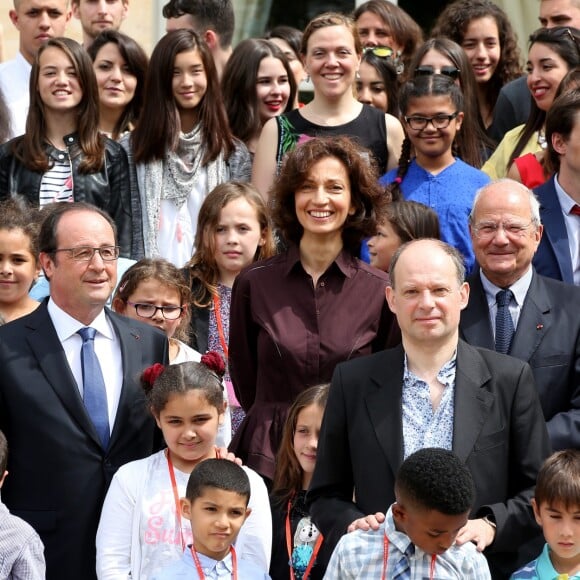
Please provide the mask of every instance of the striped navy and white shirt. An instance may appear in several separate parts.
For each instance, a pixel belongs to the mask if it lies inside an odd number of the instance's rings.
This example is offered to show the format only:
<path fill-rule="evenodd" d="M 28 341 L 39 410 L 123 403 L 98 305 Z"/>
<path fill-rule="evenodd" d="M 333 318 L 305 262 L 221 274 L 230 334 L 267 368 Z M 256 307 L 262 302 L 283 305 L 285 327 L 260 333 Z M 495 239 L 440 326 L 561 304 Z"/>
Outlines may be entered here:
<path fill-rule="evenodd" d="M 67 152 L 62 152 L 57 155 L 58 159 L 54 159 L 52 155 L 53 166 L 43 174 L 40 187 L 39 196 L 39 202 L 40 208 L 54 202 L 73 202 L 73 183 L 71 162 Z"/>

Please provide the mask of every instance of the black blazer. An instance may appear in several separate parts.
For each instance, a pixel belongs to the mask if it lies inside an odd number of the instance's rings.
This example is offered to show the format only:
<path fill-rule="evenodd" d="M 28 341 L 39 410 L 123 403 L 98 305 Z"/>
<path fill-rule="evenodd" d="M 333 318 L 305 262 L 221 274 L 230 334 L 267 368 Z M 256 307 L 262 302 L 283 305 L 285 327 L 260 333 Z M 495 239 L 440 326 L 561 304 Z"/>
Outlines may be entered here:
<path fill-rule="evenodd" d="M 38 532 L 45 546 L 48 580 L 95 580 L 95 539 L 102 503 L 111 478 L 119 467 L 127 462 L 147 456 L 160 447 L 160 435 L 148 410 L 139 381 L 141 370 L 155 362 L 168 363 L 167 339 L 159 330 L 106 311 L 120 341 L 123 366 L 123 384 L 108 451 L 102 451 L 96 431 L 86 412 L 77 386 L 44 302 L 35 312 L 0 328 L 0 426 L 7 438 L 10 450 L 8 468 L 10 474 L 2 490 L 2 499 L 13 513 L 29 522 Z"/>
<path fill-rule="evenodd" d="M 536 384 L 552 445 L 556 449 L 580 448 L 580 288 L 541 276 L 534 272 L 531 283 L 522 308 L 509 354 L 530 364 Z M 494 349 L 494 342 L 485 292 L 478 271 L 469 278 L 470 292 L 469 304 L 461 315 L 460 332 L 463 339 L 471 345 Z"/>
<path fill-rule="evenodd" d="M 507 573 L 526 563 L 515 558 L 512 550 L 531 537 L 539 537 L 540 531 L 535 523 L 529 502 L 538 471 L 551 448 L 529 365 L 504 355 L 472 347 L 460 340 L 457 351 L 453 451 L 467 464 L 474 478 L 476 493 L 473 516 L 492 512 L 497 524 L 496 539 L 485 555 Z M 402 420 L 403 348 L 399 347 L 337 365 L 334 373 L 319 440 L 316 467 L 308 495 L 314 520 L 328 541 L 335 543 L 355 519 L 378 511 L 385 512 L 394 499 L 395 475 L 403 460 Z"/>

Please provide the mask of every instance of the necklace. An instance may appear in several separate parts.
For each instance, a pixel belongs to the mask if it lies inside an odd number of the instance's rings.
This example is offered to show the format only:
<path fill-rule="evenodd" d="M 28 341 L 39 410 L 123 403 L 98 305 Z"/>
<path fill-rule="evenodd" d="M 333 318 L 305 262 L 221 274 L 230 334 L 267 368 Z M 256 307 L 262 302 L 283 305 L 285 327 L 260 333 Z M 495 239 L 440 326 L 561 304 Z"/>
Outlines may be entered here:
<path fill-rule="evenodd" d="M 538 146 L 539 145 L 542 150 L 546 150 L 547 148 L 547 142 L 543 128 L 538 131 L 537 142 Z"/>

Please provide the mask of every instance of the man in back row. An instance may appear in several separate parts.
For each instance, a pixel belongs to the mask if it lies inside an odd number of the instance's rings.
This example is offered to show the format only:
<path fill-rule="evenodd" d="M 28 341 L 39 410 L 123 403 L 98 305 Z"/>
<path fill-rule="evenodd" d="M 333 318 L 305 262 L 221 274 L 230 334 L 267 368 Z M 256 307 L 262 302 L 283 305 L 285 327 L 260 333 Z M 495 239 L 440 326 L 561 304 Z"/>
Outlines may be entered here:
<path fill-rule="evenodd" d="M 72 0 L 72 11 L 75 18 L 79 19 L 81 23 L 83 35 L 83 46 L 87 50 L 101 31 L 110 29 L 119 30 L 123 21 L 127 16 L 129 5 L 129 0 Z"/>
<path fill-rule="evenodd" d="M 205 40 L 213 56 L 218 75 L 220 79 L 226 64 L 232 52 L 232 42 L 235 25 L 235 18 L 232 0 L 171 0 L 163 7 L 163 16 L 167 19 L 166 28 L 167 32 L 184 28 L 193 30 Z"/>

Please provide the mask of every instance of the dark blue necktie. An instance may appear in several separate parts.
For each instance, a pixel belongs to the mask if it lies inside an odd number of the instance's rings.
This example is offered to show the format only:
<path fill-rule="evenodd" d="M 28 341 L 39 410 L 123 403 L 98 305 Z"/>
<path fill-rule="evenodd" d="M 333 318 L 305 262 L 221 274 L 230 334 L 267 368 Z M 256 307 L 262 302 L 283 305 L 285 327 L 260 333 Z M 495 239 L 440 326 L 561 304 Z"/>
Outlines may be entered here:
<path fill-rule="evenodd" d="M 413 543 L 410 543 L 400 560 L 397 563 L 393 570 L 393 574 L 392 576 L 393 580 L 410 580 L 411 576 L 411 570 L 410 559 L 415 552 L 415 547 Z"/>
<path fill-rule="evenodd" d="M 83 385 L 83 399 L 85 407 L 95 427 L 100 439 L 103 449 L 107 449 L 109 443 L 110 435 L 106 389 L 100 364 L 94 349 L 94 341 L 96 329 L 89 327 L 79 329 L 78 333 L 82 338 L 83 342 L 81 352 L 81 361 Z"/>
<path fill-rule="evenodd" d="M 515 330 L 509 308 L 510 303 L 513 297 L 512 291 L 508 289 L 500 290 L 496 295 L 497 308 L 496 323 L 495 347 L 496 351 L 504 354 L 508 353 Z"/>

